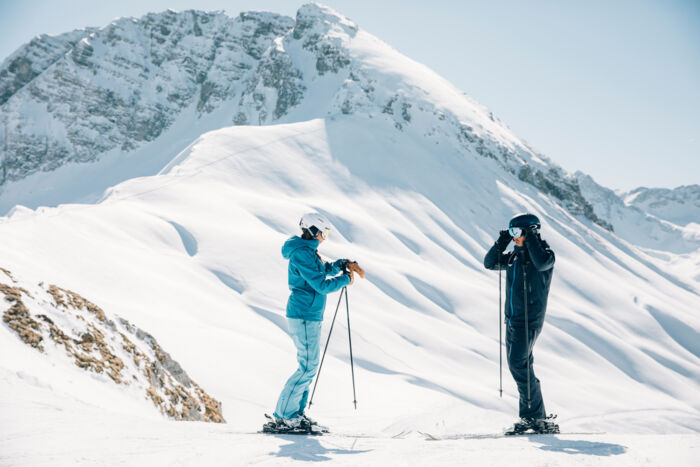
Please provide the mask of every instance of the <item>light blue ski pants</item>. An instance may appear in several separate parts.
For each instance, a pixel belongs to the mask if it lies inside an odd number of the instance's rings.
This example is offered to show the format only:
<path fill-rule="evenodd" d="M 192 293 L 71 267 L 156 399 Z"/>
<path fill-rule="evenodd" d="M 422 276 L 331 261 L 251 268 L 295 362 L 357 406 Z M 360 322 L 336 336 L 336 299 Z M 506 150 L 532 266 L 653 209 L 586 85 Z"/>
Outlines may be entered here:
<path fill-rule="evenodd" d="M 299 363 L 299 367 L 287 381 L 279 397 L 274 414 L 276 418 L 290 419 L 302 414 L 306 406 L 309 394 L 309 388 L 316 374 L 319 365 L 320 341 L 322 322 L 288 318 L 289 331 L 297 350 L 297 359 Z"/>

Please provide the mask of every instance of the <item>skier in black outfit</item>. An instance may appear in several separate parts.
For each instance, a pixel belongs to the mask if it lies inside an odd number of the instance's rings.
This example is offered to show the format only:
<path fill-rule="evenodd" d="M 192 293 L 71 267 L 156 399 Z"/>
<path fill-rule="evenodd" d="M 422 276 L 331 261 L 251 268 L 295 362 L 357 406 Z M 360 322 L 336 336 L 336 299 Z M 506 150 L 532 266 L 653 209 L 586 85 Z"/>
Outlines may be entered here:
<path fill-rule="evenodd" d="M 552 420 L 555 416 L 546 416 L 539 380 L 534 373 L 532 352 L 534 344 L 542 329 L 545 317 L 547 301 L 555 259 L 554 253 L 540 236 L 539 231 L 541 225 L 539 219 L 534 214 L 518 214 L 510 220 L 509 229 L 501 231 L 498 239 L 485 256 L 484 265 L 489 270 L 506 270 L 506 293 L 505 312 L 507 361 L 511 373 L 517 384 L 520 397 L 519 402 L 519 413 L 520 419 L 507 434 L 519 434 L 528 431 L 539 432 L 558 432 L 558 426 Z M 512 239 L 516 243 L 512 252 L 504 252 Z"/>

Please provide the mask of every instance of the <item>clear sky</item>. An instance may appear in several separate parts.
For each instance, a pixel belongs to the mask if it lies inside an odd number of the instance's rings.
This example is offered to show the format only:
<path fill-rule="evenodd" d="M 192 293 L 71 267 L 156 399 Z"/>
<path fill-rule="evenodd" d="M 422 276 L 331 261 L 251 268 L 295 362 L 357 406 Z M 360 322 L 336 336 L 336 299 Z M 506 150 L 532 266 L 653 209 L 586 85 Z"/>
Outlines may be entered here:
<path fill-rule="evenodd" d="M 327 0 L 323 1 L 409 57 L 427 65 L 487 107 L 526 141 L 570 172 L 581 170 L 609 188 L 628 190 L 638 186 L 671 187 L 700 182 L 700 0 L 589 0 L 585 1 L 453 0 Z M 0 0 L 0 61 L 36 34 L 65 32 L 79 27 L 107 25 L 116 16 L 140 16 L 150 11 L 195 9 L 224 10 L 231 15 L 248 10 L 268 10 L 293 16 L 303 1 L 277 0 L 116 0 Z"/>

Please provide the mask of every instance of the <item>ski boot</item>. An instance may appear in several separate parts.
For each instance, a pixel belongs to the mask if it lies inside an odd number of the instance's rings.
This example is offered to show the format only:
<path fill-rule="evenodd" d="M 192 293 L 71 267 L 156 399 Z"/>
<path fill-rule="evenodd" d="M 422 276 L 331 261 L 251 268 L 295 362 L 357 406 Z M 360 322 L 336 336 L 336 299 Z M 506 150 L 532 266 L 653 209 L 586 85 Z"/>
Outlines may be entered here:
<path fill-rule="evenodd" d="M 517 422 L 516 422 L 512 428 L 503 432 L 507 436 L 512 436 L 534 434 L 554 434 L 559 433 L 559 426 L 552 420 L 556 419 L 557 415 L 551 414 L 543 418 L 538 419 L 536 418 L 522 418 Z"/>
<path fill-rule="evenodd" d="M 513 427 L 505 431 L 504 434 L 507 436 L 515 436 L 524 434 L 531 430 L 534 420 L 530 418 L 521 418 L 520 420 L 514 423 Z"/>
<path fill-rule="evenodd" d="M 281 434 L 301 434 L 320 435 L 324 432 L 328 432 L 317 425 L 312 425 L 303 417 L 299 416 L 289 419 L 278 419 L 265 414 L 269 421 L 263 425 L 262 433 Z"/>
<path fill-rule="evenodd" d="M 542 419 L 536 419 L 533 428 L 533 432 L 540 434 L 556 434 L 560 432 L 558 424 L 553 421 L 557 418 L 557 414 L 551 414 Z"/>
<path fill-rule="evenodd" d="M 315 431 L 320 431 L 324 433 L 328 433 L 329 432 L 327 427 L 320 425 L 314 420 L 307 416 L 307 415 L 303 413 L 298 416 L 301 420 L 301 426 Z"/>
<path fill-rule="evenodd" d="M 301 419 L 297 417 L 290 419 L 281 419 L 272 417 L 266 413 L 265 416 L 269 421 L 263 425 L 263 433 L 288 433 L 293 432 L 302 431 L 301 423 Z"/>

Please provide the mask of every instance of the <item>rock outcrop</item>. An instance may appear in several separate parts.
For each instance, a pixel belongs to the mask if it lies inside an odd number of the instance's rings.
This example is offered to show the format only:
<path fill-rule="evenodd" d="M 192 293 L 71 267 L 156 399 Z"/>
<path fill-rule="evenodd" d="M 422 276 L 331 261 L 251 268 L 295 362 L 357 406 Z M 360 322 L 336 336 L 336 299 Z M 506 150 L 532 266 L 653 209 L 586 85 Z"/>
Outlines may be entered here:
<path fill-rule="evenodd" d="M 189 420 L 224 423 L 221 404 L 190 378 L 177 362 L 161 347 L 153 336 L 138 328 L 124 319 L 106 312 L 98 306 L 76 293 L 55 285 L 46 286 L 42 283 L 36 286 L 21 285 L 9 271 L 0 268 L 6 279 L 0 275 L 0 290 L 5 302 L 11 304 L 2 313 L 3 322 L 25 343 L 51 358 L 68 358 L 78 367 L 88 372 L 104 376 L 104 383 L 138 388 L 137 393 L 150 400 L 161 413 L 174 420 Z M 57 348 L 65 351 L 56 353 Z"/>

